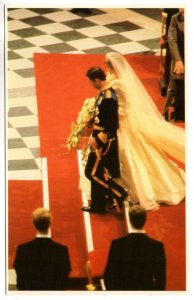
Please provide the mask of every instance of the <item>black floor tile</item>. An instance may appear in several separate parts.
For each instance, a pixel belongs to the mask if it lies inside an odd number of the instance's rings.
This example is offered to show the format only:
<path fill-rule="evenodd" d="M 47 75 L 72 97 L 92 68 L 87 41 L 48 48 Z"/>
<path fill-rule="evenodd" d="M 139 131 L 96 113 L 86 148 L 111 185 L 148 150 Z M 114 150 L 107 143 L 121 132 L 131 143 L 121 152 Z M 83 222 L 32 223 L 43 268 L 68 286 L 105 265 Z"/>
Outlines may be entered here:
<path fill-rule="evenodd" d="M 106 25 L 106 27 L 117 32 L 122 32 L 134 30 L 143 28 L 131 22 L 127 21 L 122 21 L 124 22 L 119 22 Z"/>
<path fill-rule="evenodd" d="M 82 34 L 76 31 L 72 30 L 73 31 L 62 32 L 54 34 L 53 35 L 53 36 L 62 40 L 65 42 L 67 41 L 80 40 L 78 39 L 88 38 L 88 36 Z"/>
<path fill-rule="evenodd" d="M 136 9 L 131 8 L 130 10 L 134 11 L 145 16 L 153 19 L 157 21 L 161 21 L 161 16 L 162 8 L 134 8 Z"/>
<path fill-rule="evenodd" d="M 100 47 L 86 50 L 83 51 L 87 54 L 105 54 L 109 52 L 112 52 L 113 50 L 107 46 L 103 47 Z"/>
<path fill-rule="evenodd" d="M 30 148 L 30 150 L 32 153 L 34 158 L 39 158 L 40 156 L 40 148 Z"/>
<path fill-rule="evenodd" d="M 68 52 L 72 51 L 76 51 L 77 49 L 71 46 L 66 43 L 58 43 L 58 44 L 43 46 L 41 47 L 44 49 L 52 53 Z"/>
<path fill-rule="evenodd" d="M 29 28 L 22 29 L 18 30 L 15 30 L 14 33 L 15 34 L 22 38 L 32 37 L 37 36 L 43 35 L 44 34 L 45 36 L 45 33 L 35 28 L 31 27 Z"/>
<path fill-rule="evenodd" d="M 71 10 L 71 12 L 82 17 L 94 16 L 97 15 L 104 14 L 107 13 L 99 9 L 95 8 L 85 8 L 87 9 L 81 8 L 75 8 Z"/>
<path fill-rule="evenodd" d="M 62 24 L 63 24 L 70 27 L 74 29 L 87 28 L 87 27 L 96 26 L 96 23 L 94 23 L 88 20 L 84 19 L 77 19 L 75 20 L 68 21 L 66 22 L 62 22 Z"/>
<path fill-rule="evenodd" d="M 27 148 L 26 144 L 24 143 L 23 139 L 19 138 L 15 138 L 13 139 L 8 139 L 8 149 L 24 148 Z"/>
<path fill-rule="evenodd" d="M 41 15 L 44 14 L 45 14 L 56 12 L 61 11 L 64 9 L 56 8 L 28 8 L 28 10 L 32 11 Z"/>
<path fill-rule="evenodd" d="M 110 35 L 98 37 L 94 38 L 97 40 L 107 45 L 111 45 L 121 43 L 131 42 L 130 41 L 129 39 L 122 36 L 118 34 L 112 34 Z"/>
<path fill-rule="evenodd" d="M 8 60 L 12 60 L 19 59 L 24 58 L 13 51 L 8 51 Z"/>
<path fill-rule="evenodd" d="M 25 78 L 29 78 L 34 77 L 34 68 L 24 68 L 26 69 L 21 69 L 13 71 L 22 77 Z"/>
<path fill-rule="evenodd" d="M 19 133 L 22 137 L 28 137 L 37 136 L 39 135 L 38 131 L 38 127 L 36 126 L 27 126 L 29 127 L 24 127 L 16 128 Z"/>
<path fill-rule="evenodd" d="M 36 161 L 33 159 L 22 159 L 18 160 L 8 160 L 8 169 L 9 171 L 13 171 L 18 170 L 16 171 L 23 170 L 28 170 L 39 169 L 37 163 L 36 165 Z"/>
<path fill-rule="evenodd" d="M 10 108 L 8 113 L 8 117 L 13 117 L 22 116 L 33 115 L 33 114 L 29 108 L 25 106 L 20 106 L 18 107 L 12 107 Z"/>
<path fill-rule="evenodd" d="M 33 26 L 46 25 L 44 24 L 54 23 L 53 21 L 49 19 L 44 17 L 45 16 L 37 16 L 33 17 L 22 19 L 22 23 L 23 22 L 29 25 Z"/>
<path fill-rule="evenodd" d="M 21 49 L 25 48 L 32 47 L 35 45 L 23 39 L 18 39 L 20 40 L 16 40 L 10 41 L 8 43 L 8 48 L 12 50 Z"/>
<path fill-rule="evenodd" d="M 156 49 L 160 48 L 160 38 L 154 38 L 156 39 L 151 39 L 142 41 L 138 41 L 139 43 L 151 49 Z"/>

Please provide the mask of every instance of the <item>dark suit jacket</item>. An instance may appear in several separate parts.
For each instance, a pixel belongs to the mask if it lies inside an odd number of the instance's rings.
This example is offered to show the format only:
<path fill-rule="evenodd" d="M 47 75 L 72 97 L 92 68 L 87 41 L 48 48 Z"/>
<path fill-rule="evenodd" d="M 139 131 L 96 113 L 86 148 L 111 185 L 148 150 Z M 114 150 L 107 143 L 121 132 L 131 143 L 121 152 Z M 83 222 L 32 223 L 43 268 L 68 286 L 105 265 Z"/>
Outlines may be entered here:
<path fill-rule="evenodd" d="M 165 276 L 166 262 L 164 248 L 162 242 L 153 239 L 149 237 L 143 233 L 131 233 L 126 236 L 112 241 L 109 253 L 107 264 L 105 269 L 104 276 L 105 283 L 107 290 L 131 290 L 135 291 L 150 290 L 148 291 L 157 290 L 165 290 Z"/>
<path fill-rule="evenodd" d="M 177 13 L 171 17 L 171 20 L 168 32 L 168 42 L 171 55 L 172 59 L 171 74 L 172 78 L 177 79 L 183 79 L 184 76 L 182 75 L 177 75 L 173 73 L 174 65 L 176 61 L 182 60 L 184 64 L 184 15 L 180 13 Z"/>
<path fill-rule="evenodd" d="M 14 267 L 16 271 L 17 277 L 17 286 L 18 290 L 66 290 L 68 275 L 71 269 L 69 257 L 68 253 L 68 249 L 66 246 L 56 243 L 52 239 L 48 238 L 35 238 L 34 240 L 18 246 L 16 255 L 14 263 Z"/>

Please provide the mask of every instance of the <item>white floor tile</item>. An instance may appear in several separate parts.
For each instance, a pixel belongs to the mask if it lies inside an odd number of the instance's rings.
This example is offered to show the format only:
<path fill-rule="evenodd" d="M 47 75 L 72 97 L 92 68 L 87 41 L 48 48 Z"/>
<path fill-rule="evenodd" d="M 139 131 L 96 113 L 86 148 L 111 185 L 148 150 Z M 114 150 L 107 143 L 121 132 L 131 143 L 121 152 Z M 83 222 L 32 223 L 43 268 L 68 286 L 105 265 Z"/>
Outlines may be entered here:
<path fill-rule="evenodd" d="M 34 63 L 31 61 L 27 59 L 18 59 L 14 60 L 9 60 L 8 63 L 8 68 L 11 70 L 15 70 L 28 68 L 32 68 L 34 67 Z"/>
<path fill-rule="evenodd" d="M 77 40 L 68 42 L 66 43 L 80 50 L 90 49 L 100 47 L 102 47 L 106 45 L 94 39 L 90 38 L 86 38 L 86 39 Z"/>
<path fill-rule="evenodd" d="M 66 10 L 58 12 L 56 12 L 43 15 L 47 18 L 52 20 L 56 22 L 60 22 L 73 20 L 80 19 L 81 17 Z"/>
<path fill-rule="evenodd" d="M 127 54 L 139 52 L 146 51 L 150 50 L 150 49 L 144 46 L 139 44 L 140 43 L 132 42 L 127 42 L 129 43 L 125 43 L 117 44 L 109 46 L 109 47 L 118 52 L 122 54 Z"/>
<path fill-rule="evenodd" d="M 17 20 L 20 19 L 28 18 L 36 16 L 39 16 L 39 14 L 24 8 L 17 8 L 19 9 L 9 11 L 9 17 L 10 17 Z"/>
<path fill-rule="evenodd" d="M 131 10 L 129 10 L 125 8 L 118 8 L 120 9 L 114 8 L 106 8 L 108 9 L 103 9 L 104 12 L 105 10 L 108 14 L 119 17 L 120 18 L 124 21 L 124 20 L 135 16 L 136 17 L 137 17 L 137 13 Z"/>
<path fill-rule="evenodd" d="M 10 139 L 17 138 L 21 138 L 21 136 L 18 131 L 14 128 L 8 128 L 7 131 L 7 138 Z"/>
<path fill-rule="evenodd" d="M 12 117 L 8 118 L 8 120 L 13 127 L 18 128 L 34 126 L 38 126 L 38 120 L 37 116 L 33 115 L 29 115 L 31 116 L 26 116 Z"/>
<path fill-rule="evenodd" d="M 12 149 L 8 149 L 7 152 L 8 160 L 13 160 L 30 159 L 34 159 L 34 157 L 31 151 L 29 150 L 31 149 L 25 148 L 16 148 Z"/>
<path fill-rule="evenodd" d="M 93 22 L 100 25 L 105 25 L 113 23 L 122 22 L 123 20 L 124 19 L 113 15 L 105 14 L 107 15 L 101 14 L 103 15 L 99 15 L 88 17 L 86 19 L 91 21 L 92 22 Z"/>
<path fill-rule="evenodd" d="M 47 53 L 49 52 L 44 49 L 40 47 L 29 47 L 27 48 L 14 50 L 14 52 L 15 52 L 25 58 L 33 58 L 33 54 L 36 53 Z"/>
<path fill-rule="evenodd" d="M 13 71 L 9 70 L 11 71 L 8 71 L 8 77 L 6 81 L 6 84 L 8 89 L 24 87 L 35 86 L 35 78 L 33 77 L 28 78 L 24 78 L 20 76 Z"/>
<path fill-rule="evenodd" d="M 8 272 L 8 283 L 11 284 L 16 284 L 16 274 L 15 269 L 9 269 Z"/>
<path fill-rule="evenodd" d="M 17 170 L 15 171 L 8 171 L 8 176 L 7 174 L 8 180 L 42 180 L 42 172 L 39 170 Z"/>
<path fill-rule="evenodd" d="M 40 35 L 42 36 L 38 36 L 26 38 L 24 39 L 31 43 L 37 46 L 50 45 L 61 43 L 63 42 L 63 41 L 51 35 Z"/>
<path fill-rule="evenodd" d="M 36 27 L 36 28 L 48 34 L 53 34 L 63 32 L 71 31 L 73 29 L 65 25 L 58 23 L 52 23 L 50 24 L 43 25 L 37 26 Z"/>
<path fill-rule="evenodd" d="M 36 136 L 32 137 L 24 137 L 22 138 L 24 142 L 27 146 L 29 148 L 36 148 L 40 147 L 40 140 L 39 136 Z"/>
<path fill-rule="evenodd" d="M 37 105 L 37 101 L 36 97 L 23 97 L 19 98 L 14 98 L 8 99 L 8 106 L 11 107 L 27 106 L 33 114 L 37 115 L 38 113 Z"/>
<path fill-rule="evenodd" d="M 153 31 L 145 29 L 137 29 L 139 30 L 128 31 L 120 33 L 121 35 L 134 41 L 148 40 L 149 39 L 159 38 L 162 35 L 159 33 L 157 33 Z"/>
<path fill-rule="evenodd" d="M 20 37 L 16 35 L 11 32 L 8 32 L 7 36 L 6 37 L 7 41 L 11 41 L 20 39 Z"/>
<path fill-rule="evenodd" d="M 98 26 L 94 26 L 86 28 L 77 29 L 77 31 L 88 36 L 89 37 L 95 37 L 108 35 L 116 33 L 114 31 L 105 27 L 106 26 L 96 25 Z"/>
<path fill-rule="evenodd" d="M 85 54 L 85 52 L 80 50 L 77 50 L 73 51 L 69 51 L 68 54 Z"/>
<path fill-rule="evenodd" d="M 8 21 L 8 31 L 17 30 L 31 27 L 31 26 L 21 21 L 17 20 L 12 20 Z"/>

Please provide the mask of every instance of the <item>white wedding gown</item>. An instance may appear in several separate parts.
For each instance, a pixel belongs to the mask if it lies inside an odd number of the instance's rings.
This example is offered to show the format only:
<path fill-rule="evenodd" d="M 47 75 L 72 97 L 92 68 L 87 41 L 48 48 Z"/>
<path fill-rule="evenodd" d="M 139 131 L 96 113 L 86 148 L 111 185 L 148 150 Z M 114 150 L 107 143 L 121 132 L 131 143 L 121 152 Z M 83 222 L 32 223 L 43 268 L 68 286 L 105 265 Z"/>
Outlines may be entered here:
<path fill-rule="evenodd" d="M 117 93 L 119 106 L 119 125 L 118 134 L 119 156 L 121 167 L 121 177 L 119 181 L 123 186 L 128 189 L 129 196 L 128 200 L 134 203 L 138 202 L 147 210 L 157 209 L 161 203 L 171 205 L 176 205 L 184 199 L 185 195 L 185 187 L 184 172 L 177 164 L 173 162 L 172 157 L 184 163 L 185 155 L 185 134 L 184 129 L 167 122 L 160 113 L 142 84 L 133 70 L 124 57 L 115 52 L 106 54 L 106 57 L 111 63 L 114 68 L 114 74 L 110 74 L 106 77 L 110 84 Z M 84 175 L 80 177 L 80 188 L 85 190 L 89 198 L 90 193 L 88 182 Z"/>
<path fill-rule="evenodd" d="M 146 124 L 146 130 L 152 131 L 152 135 L 150 137 L 150 132 L 140 129 L 145 125 L 145 122 L 149 123 L 149 116 L 140 116 L 139 120 L 142 120 L 142 126 L 137 126 L 137 123 L 132 121 L 137 117 L 132 110 L 132 115 L 128 112 L 131 110 L 126 107 L 131 104 L 125 102 L 126 96 L 122 89 L 122 79 L 117 79 L 112 81 L 112 86 L 118 95 L 119 107 L 119 127 L 118 131 L 119 155 L 121 166 L 121 184 L 128 189 L 129 195 L 129 200 L 134 203 L 139 202 L 146 210 L 157 209 L 160 203 L 164 203 L 170 205 L 175 205 L 184 199 L 185 194 L 184 171 L 168 157 L 165 151 L 169 148 L 171 152 L 175 152 L 182 161 L 182 154 L 179 155 L 181 145 L 175 145 L 174 149 L 171 148 L 174 147 L 172 140 L 168 140 L 168 127 L 172 125 L 162 120 L 158 120 L 157 128 L 148 128 L 148 124 Z M 161 130 L 161 136 L 159 136 L 160 126 L 166 126 L 166 133 L 163 137 L 163 130 Z M 150 126 L 153 124 L 150 121 Z"/>

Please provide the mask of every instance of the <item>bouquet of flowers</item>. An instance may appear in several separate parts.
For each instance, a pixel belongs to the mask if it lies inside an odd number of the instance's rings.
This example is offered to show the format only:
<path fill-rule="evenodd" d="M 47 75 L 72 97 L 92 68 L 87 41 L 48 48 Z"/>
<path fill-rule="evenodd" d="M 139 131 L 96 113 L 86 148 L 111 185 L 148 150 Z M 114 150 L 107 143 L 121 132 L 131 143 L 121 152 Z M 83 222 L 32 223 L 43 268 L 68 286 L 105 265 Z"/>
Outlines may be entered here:
<path fill-rule="evenodd" d="M 73 122 L 72 125 L 70 134 L 65 143 L 60 146 L 67 148 L 69 150 L 70 150 L 77 147 L 80 141 L 80 139 L 83 133 L 83 131 L 86 126 L 93 116 L 95 108 L 95 103 L 96 99 L 94 98 L 87 98 L 84 102 L 84 103 L 81 110 L 78 115 L 76 122 Z"/>

